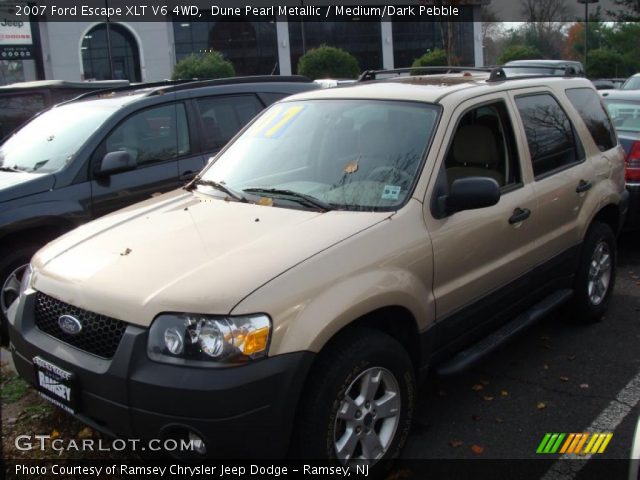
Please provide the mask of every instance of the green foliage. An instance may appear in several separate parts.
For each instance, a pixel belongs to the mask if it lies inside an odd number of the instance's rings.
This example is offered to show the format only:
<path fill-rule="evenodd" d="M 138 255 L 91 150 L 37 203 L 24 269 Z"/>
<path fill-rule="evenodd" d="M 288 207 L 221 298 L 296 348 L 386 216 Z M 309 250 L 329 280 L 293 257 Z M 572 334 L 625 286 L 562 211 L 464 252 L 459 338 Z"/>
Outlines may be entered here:
<path fill-rule="evenodd" d="M 356 58 L 344 50 L 326 45 L 322 45 L 309 51 L 299 59 L 297 70 L 298 74 L 307 76 L 312 79 L 327 78 L 356 78 L 360 73 L 360 68 Z"/>
<path fill-rule="evenodd" d="M 539 59 L 543 57 L 539 50 L 534 47 L 526 45 L 517 44 L 506 47 L 498 59 L 498 63 L 503 64 L 513 60 Z"/>
<path fill-rule="evenodd" d="M 616 70 L 623 62 L 623 57 L 617 52 L 607 47 L 589 50 L 587 60 L 587 73 L 589 77 L 596 78 L 608 78 L 615 77 Z"/>
<path fill-rule="evenodd" d="M 615 77 L 622 77 L 631 75 L 640 71 L 640 42 L 637 41 L 640 36 L 640 23 L 616 23 L 612 28 L 608 29 L 603 32 L 603 45 L 615 51 L 622 56 L 622 60 L 620 64 L 616 65 L 616 68 L 610 72 L 610 76 Z"/>
<path fill-rule="evenodd" d="M 26 394 L 28 389 L 28 385 L 21 379 L 17 376 L 14 375 L 9 378 L 3 383 L 1 393 L 2 400 L 2 404 L 6 404 L 13 403 L 19 400 Z"/>
<path fill-rule="evenodd" d="M 211 51 L 201 55 L 191 54 L 177 63 L 174 68 L 172 79 L 176 80 L 181 79 L 211 79 L 229 77 L 236 75 L 233 65 L 229 61 L 225 60 L 220 52 L 215 51 Z"/>
<path fill-rule="evenodd" d="M 411 67 L 445 66 L 448 64 L 447 59 L 447 52 L 443 49 L 435 49 L 430 51 L 415 59 Z"/>

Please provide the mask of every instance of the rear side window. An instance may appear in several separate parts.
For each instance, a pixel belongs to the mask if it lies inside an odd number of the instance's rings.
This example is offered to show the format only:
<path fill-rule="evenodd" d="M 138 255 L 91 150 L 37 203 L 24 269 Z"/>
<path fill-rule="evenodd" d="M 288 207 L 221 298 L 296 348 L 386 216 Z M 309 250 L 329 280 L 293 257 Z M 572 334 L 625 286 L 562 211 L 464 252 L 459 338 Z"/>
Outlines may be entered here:
<path fill-rule="evenodd" d="M 535 177 L 537 178 L 579 162 L 583 157 L 582 149 L 577 147 L 574 129 L 568 117 L 555 98 L 548 94 L 535 94 L 516 98 L 516 103 L 522 119 L 526 135 Z"/>
<path fill-rule="evenodd" d="M 198 110 L 204 130 L 204 143 L 205 151 L 211 151 L 220 149 L 245 125 L 258 113 L 264 109 L 262 105 L 255 95 L 242 95 L 238 96 L 213 97 L 197 99 Z"/>
<path fill-rule="evenodd" d="M 597 93 L 588 88 L 576 88 L 566 90 L 567 96 L 580 115 L 587 127 L 595 143 L 601 151 L 605 151 L 614 147 L 617 143 L 614 129 L 606 113 Z"/>

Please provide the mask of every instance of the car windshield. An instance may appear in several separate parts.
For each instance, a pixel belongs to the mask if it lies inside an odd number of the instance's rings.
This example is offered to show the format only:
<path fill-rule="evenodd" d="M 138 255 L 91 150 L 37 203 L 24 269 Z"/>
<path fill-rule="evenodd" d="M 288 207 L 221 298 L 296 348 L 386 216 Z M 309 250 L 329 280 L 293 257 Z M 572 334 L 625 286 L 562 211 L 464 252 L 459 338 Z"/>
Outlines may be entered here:
<path fill-rule="evenodd" d="M 431 104 L 369 100 L 310 100 L 286 102 L 274 105 L 260 116 L 203 174 L 202 183 L 217 182 L 234 191 L 273 199 L 273 205 L 291 208 L 304 204 L 301 195 L 331 208 L 354 210 L 393 210 L 403 204 L 410 194 L 438 118 L 439 107 Z M 312 202 L 306 201 L 306 208 L 313 208 Z"/>
<path fill-rule="evenodd" d="M 627 131 L 640 132 L 640 101 L 636 102 L 611 99 L 605 99 L 604 101 L 614 124 L 616 130 L 622 130 Z"/>
<path fill-rule="evenodd" d="M 621 88 L 621 89 L 628 90 L 636 90 L 640 89 L 640 76 L 635 76 L 630 78 L 625 82 Z"/>
<path fill-rule="evenodd" d="M 114 111 L 113 107 L 98 106 L 94 105 L 89 108 L 80 102 L 60 106 L 47 111 L 36 117 L 17 131 L 0 146 L 0 168 L 42 173 L 56 171 L 67 165 L 71 161 L 78 150 L 95 130 L 99 128 L 103 123 Z"/>

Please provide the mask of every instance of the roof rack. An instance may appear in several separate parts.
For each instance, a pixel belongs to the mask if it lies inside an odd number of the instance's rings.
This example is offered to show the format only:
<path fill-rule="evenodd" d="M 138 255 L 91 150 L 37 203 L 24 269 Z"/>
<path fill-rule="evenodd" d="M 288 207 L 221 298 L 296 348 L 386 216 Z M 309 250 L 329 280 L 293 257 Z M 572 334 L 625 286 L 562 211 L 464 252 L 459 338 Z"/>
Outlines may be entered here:
<path fill-rule="evenodd" d="M 498 65 L 500 66 L 480 67 L 450 66 L 404 67 L 400 68 L 381 70 L 368 70 L 363 72 L 358 79 L 357 82 L 371 81 L 376 80 L 378 75 L 400 74 L 405 73 L 414 74 L 424 72 L 434 74 L 443 74 L 473 72 L 480 72 L 489 73 L 488 82 L 495 82 L 509 80 L 556 77 L 561 76 L 553 73 L 545 74 L 522 74 L 515 76 L 508 76 L 505 70 L 514 69 L 524 69 L 549 70 L 550 72 L 563 71 L 563 77 L 581 77 L 574 67 L 569 65 L 565 66 L 525 65 Z"/>
<path fill-rule="evenodd" d="M 377 75 L 384 74 L 398 74 L 407 73 L 412 74 L 415 72 L 429 72 L 433 74 L 444 74 L 470 72 L 481 72 L 490 73 L 492 69 L 491 67 L 475 67 L 453 66 L 423 66 L 421 67 L 406 67 L 390 69 L 376 70 L 367 70 L 363 72 L 357 80 L 357 82 L 376 80 Z"/>
<path fill-rule="evenodd" d="M 306 83 L 312 82 L 308 77 L 297 75 L 284 76 L 276 75 L 263 75 L 261 76 L 231 77 L 216 79 L 203 79 L 165 80 L 156 82 L 142 83 L 136 83 L 118 87 L 107 88 L 85 93 L 73 98 L 71 101 L 95 97 L 111 93 L 116 93 L 135 90 L 154 89 L 149 95 L 159 94 L 160 92 L 165 93 L 199 87 L 228 85 L 233 84 L 258 83 L 293 82 Z"/>

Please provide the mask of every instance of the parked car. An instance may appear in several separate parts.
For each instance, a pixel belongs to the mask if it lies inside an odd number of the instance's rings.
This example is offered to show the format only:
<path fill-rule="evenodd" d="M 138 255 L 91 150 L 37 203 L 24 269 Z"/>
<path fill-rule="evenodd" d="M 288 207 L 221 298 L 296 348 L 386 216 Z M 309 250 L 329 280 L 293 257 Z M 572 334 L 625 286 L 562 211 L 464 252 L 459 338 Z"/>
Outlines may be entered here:
<path fill-rule="evenodd" d="M 635 91 L 623 90 L 602 92 L 602 97 L 614 124 L 620 143 L 625 151 L 626 187 L 630 194 L 630 207 L 626 225 L 630 228 L 640 228 L 640 90 Z"/>
<path fill-rule="evenodd" d="M 285 77 L 270 76 L 141 85 L 91 94 L 55 107 L 39 115 L 0 145 L 0 300 L 3 341 L 7 340 L 5 320 L 7 309 L 17 297 L 20 280 L 32 254 L 48 241 L 80 224 L 158 193 L 174 189 L 192 179 L 213 155 L 256 114 L 275 101 L 291 94 L 320 87 L 304 77 Z"/>
<path fill-rule="evenodd" d="M 47 397 L 95 429 L 120 436 L 193 440 L 192 456 L 282 457 L 292 450 L 299 457 L 371 464 L 398 455 L 407 438 L 416 402 L 416 378 L 430 369 L 442 375 L 458 373 L 552 310 L 566 304 L 568 317 L 577 323 L 598 322 L 607 308 L 616 277 L 616 235 L 626 210 L 623 153 L 593 85 L 587 79 L 558 77 L 510 79 L 501 71 L 403 77 L 359 82 L 355 86 L 302 93 L 273 105 L 241 131 L 187 187 L 132 206 L 82 226 L 49 244 L 35 255 L 23 278 L 20 299 L 9 309 L 12 353 L 18 373 Z"/>
<path fill-rule="evenodd" d="M 640 88 L 640 73 L 638 73 L 628 78 L 621 87 L 621 89 L 626 90 L 639 90 Z"/>
<path fill-rule="evenodd" d="M 572 75 L 585 76 L 585 71 L 583 66 L 580 61 L 566 60 L 559 60 L 533 59 L 531 60 L 516 60 L 508 62 L 504 65 L 504 69 L 508 76 L 525 75 L 557 75 L 562 76 L 568 74 Z"/>
<path fill-rule="evenodd" d="M 596 88 L 598 90 L 619 89 L 624 83 L 626 79 L 622 78 L 607 78 L 605 79 L 593 79 L 592 82 Z"/>
<path fill-rule="evenodd" d="M 81 82 L 74 82 L 55 80 L 46 81 L 38 81 L 17 83 L 4 86 L 0 86 L 0 142 L 17 128 L 39 112 L 57 104 L 88 92 L 128 85 L 128 80 L 116 80 Z"/>

